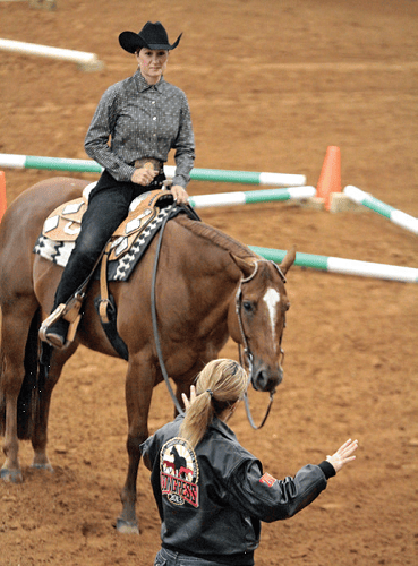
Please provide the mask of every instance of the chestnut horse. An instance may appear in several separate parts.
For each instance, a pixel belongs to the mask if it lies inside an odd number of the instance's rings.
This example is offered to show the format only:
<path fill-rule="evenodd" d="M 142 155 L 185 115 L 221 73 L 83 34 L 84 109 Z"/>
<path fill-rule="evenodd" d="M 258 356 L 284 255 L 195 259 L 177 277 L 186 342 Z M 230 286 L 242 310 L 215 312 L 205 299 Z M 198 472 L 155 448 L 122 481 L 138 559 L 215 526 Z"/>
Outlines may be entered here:
<path fill-rule="evenodd" d="M 163 236 L 154 294 L 163 362 L 167 372 L 176 385 L 178 401 L 206 363 L 217 356 L 229 337 L 248 348 L 252 362 L 251 382 L 256 390 L 272 392 L 282 379 L 281 342 L 288 302 L 284 277 L 294 261 L 295 251 L 288 253 L 279 269 L 224 233 L 208 225 L 181 215 L 167 223 Z M 115 357 L 119 357 L 106 337 L 94 306 L 94 300 L 100 282 L 93 280 L 87 292 L 82 319 L 74 341 L 65 349 L 52 351 L 52 356 L 40 376 L 38 329 L 42 319 L 50 313 L 62 268 L 32 252 L 46 217 L 60 204 L 80 196 L 88 182 L 66 178 L 55 178 L 38 183 L 21 194 L 9 207 L 0 224 L 0 303 L 2 315 L 1 335 L 0 428 L 4 435 L 3 451 L 7 457 L 1 469 L 2 480 L 23 481 L 18 456 L 18 439 L 31 439 L 34 452 L 33 467 L 52 470 L 46 450 L 51 393 L 65 363 L 81 344 L 92 350 Z M 127 347 L 129 356 L 126 380 L 126 400 L 128 420 L 127 448 L 129 463 L 126 481 L 121 493 L 122 510 L 117 529 L 123 532 L 136 531 L 136 486 L 141 444 L 148 436 L 147 420 L 153 389 L 163 378 L 153 332 L 151 294 L 153 267 L 157 244 L 155 240 L 127 282 L 115 282 L 108 284 L 118 311 L 117 329 Z"/>

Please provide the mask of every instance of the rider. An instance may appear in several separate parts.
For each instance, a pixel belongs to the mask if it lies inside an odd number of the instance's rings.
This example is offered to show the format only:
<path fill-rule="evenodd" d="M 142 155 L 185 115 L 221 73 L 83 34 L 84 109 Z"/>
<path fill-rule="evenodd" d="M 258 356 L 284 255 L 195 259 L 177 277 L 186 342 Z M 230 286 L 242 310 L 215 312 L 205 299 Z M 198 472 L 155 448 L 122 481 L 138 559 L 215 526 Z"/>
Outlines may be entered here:
<path fill-rule="evenodd" d="M 148 21 L 139 33 L 125 31 L 119 35 L 120 47 L 134 55 L 139 67 L 133 76 L 119 82 L 106 90 L 97 107 L 85 139 L 85 149 L 88 155 L 103 166 L 104 170 L 96 186 L 90 194 L 88 207 L 82 221 L 81 230 L 55 295 L 52 315 L 45 320 L 41 329 L 41 338 L 58 348 L 66 345 L 69 322 L 60 316 L 60 305 L 65 304 L 90 274 L 106 243 L 128 213 L 130 202 L 139 195 L 150 190 L 162 188 L 165 177 L 163 167 L 171 148 L 175 149 L 176 171 L 171 188 L 174 199 L 180 204 L 187 203 L 188 197 L 186 190 L 195 157 L 194 134 L 186 95 L 177 87 L 166 82 L 163 77 L 170 51 L 178 46 L 181 34 L 173 44 L 169 43 L 168 36 L 161 22 L 152 23 Z M 148 168 L 151 162 L 154 169 Z"/>
<path fill-rule="evenodd" d="M 308 505 L 326 488 L 328 479 L 332 477 L 347 463 L 355 459 L 354 453 L 357 447 L 357 440 L 344 443 L 337 452 L 318 465 L 307 465 L 301 468 L 294 477 L 278 480 L 268 473 L 264 473 L 261 462 L 241 446 L 227 423 L 243 396 L 248 382 L 247 372 L 235 361 L 218 359 L 208 363 L 198 376 L 196 386 L 190 387 L 190 402 L 183 393 L 186 413 L 160 429 L 142 445 L 144 462 L 148 469 L 152 471 L 151 480 L 155 499 L 160 513 L 162 546 L 155 559 L 155 565 L 198 564 L 208 566 L 234 565 L 249 566 L 254 565 L 254 551 L 259 543 L 261 521 L 271 522 L 291 517 Z"/>

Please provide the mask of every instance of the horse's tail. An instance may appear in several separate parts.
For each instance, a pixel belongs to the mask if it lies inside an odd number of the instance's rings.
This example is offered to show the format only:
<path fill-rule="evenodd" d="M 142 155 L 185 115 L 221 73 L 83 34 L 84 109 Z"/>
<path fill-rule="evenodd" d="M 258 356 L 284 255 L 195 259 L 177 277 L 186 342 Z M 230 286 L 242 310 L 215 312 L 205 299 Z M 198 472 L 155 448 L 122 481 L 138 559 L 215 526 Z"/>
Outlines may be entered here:
<path fill-rule="evenodd" d="M 31 439 L 32 435 L 36 412 L 37 398 L 39 387 L 39 352 L 38 331 L 41 324 L 41 311 L 38 307 L 33 317 L 28 333 L 25 350 L 24 366 L 25 368 L 25 376 L 19 393 L 17 407 L 17 431 L 19 439 Z"/>

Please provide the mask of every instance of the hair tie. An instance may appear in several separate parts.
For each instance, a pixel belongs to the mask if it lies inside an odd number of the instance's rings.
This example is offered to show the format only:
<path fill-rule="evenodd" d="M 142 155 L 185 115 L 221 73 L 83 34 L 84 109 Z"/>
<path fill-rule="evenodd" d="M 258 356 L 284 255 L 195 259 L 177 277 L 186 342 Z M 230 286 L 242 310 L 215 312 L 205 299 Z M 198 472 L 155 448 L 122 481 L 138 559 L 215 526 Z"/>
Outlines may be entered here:
<path fill-rule="evenodd" d="M 213 398 L 213 391 L 209 388 L 205 390 L 207 391 L 206 392 L 210 394 L 211 398 Z"/>

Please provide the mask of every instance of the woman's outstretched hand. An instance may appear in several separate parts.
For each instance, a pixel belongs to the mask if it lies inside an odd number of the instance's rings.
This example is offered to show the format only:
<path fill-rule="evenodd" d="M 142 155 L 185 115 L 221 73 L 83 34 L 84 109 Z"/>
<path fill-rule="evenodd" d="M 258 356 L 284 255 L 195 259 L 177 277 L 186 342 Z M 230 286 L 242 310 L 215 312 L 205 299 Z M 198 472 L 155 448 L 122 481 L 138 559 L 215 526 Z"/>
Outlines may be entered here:
<path fill-rule="evenodd" d="M 184 404 L 186 411 L 189 407 L 191 403 L 192 404 L 196 398 L 196 390 L 194 385 L 190 385 L 190 394 L 189 399 L 185 393 L 182 393 L 181 397 Z"/>
<path fill-rule="evenodd" d="M 358 446 L 358 440 L 353 440 L 349 439 L 332 455 L 327 455 L 326 461 L 332 464 L 334 468 L 336 473 L 340 471 L 344 464 L 355 460 L 357 456 L 353 455 L 356 450 Z"/>

